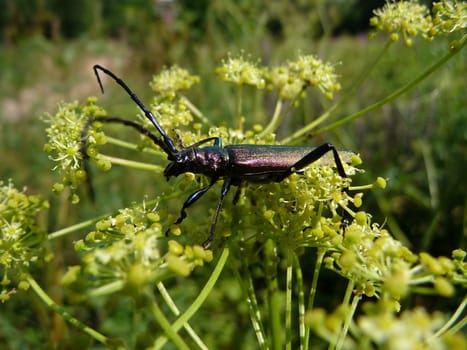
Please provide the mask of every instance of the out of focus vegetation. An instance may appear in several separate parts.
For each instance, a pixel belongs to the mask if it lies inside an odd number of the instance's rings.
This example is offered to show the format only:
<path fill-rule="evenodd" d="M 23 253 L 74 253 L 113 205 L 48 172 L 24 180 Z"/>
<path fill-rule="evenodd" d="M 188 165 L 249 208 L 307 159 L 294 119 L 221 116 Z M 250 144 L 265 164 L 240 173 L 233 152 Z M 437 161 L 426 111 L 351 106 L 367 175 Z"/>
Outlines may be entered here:
<path fill-rule="evenodd" d="M 368 40 L 372 8 L 382 7 L 383 1 L 350 0 L 302 1 L 243 1 L 137 0 L 133 1 L 91 0 L 65 2 L 56 0 L 0 0 L 0 181 L 12 178 L 18 187 L 27 186 L 30 193 L 50 194 L 52 209 L 49 217 L 41 219 L 49 232 L 81 221 L 92 215 L 107 213 L 168 188 L 163 178 L 115 167 L 110 173 L 96 174 L 95 182 L 98 189 L 96 204 L 85 202 L 79 208 L 51 194 L 50 189 L 55 180 L 49 170 L 51 165 L 42 149 L 45 142 L 44 125 L 38 118 L 46 112 L 53 113 L 60 101 L 84 100 L 89 95 L 99 96 L 99 103 L 119 117 L 134 116 L 136 108 L 118 88 L 108 88 L 102 98 L 91 67 L 97 63 L 104 65 L 125 79 L 145 102 L 152 96 L 148 84 L 152 76 L 166 66 L 175 64 L 201 76 L 201 83 L 190 91 L 190 97 L 213 125 L 235 126 L 229 118 L 235 109 L 235 99 L 229 86 L 214 81 L 214 70 L 228 54 L 243 51 L 267 64 L 285 61 L 298 52 L 315 54 L 328 61 L 341 63 L 336 66 L 344 91 L 349 89 L 385 44 L 382 38 Z M 466 248 L 467 226 L 467 106 L 465 102 L 466 50 L 440 70 L 396 101 L 342 128 L 317 137 L 310 135 L 299 143 L 312 146 L 329 140 L 339 147 L 359 153 L 364 162 L 365 174 L 359 175 L 362 183 L 378 176 L 388 179 L 388 188 L 383 192 L 374 191 L 365 195 L 368 212 L 414 252 L 427 251 L 434 255 L 449 255 L 454 247 Z M 87 337 L 75 329 L 69 330 L 62 319 L 51 315 L 40 301 L 18 296 L 15 301 L 0 306 L 0 348 L 37 348 L 44 344 L 59 344 L 60 348 L 83 348 Z M 417 42 L 412 48 L 402 47 L 387 51 L 376 71 L 372 72 L 355 96 L 341 104 L 333 119 L 348 115 L 384 97 L 406 83 L 437 59 L 448 45 L 447 41 Z M 215 319 L 202 311 L 198 315 L 200 333 L 208 334 L 206 342 L 219 348 L 236 347 L 232 341 L 241 328 L 251 328 L 247 317 L 240 320 L 233 318 L 228 308 L 237 308 L 239 290 L 227 276 L 222 281 L 219 293 L 225 300 L 212 300 L 207 310 L 221 309 Z M 131 302 L 107 300 L 105 305 L 95 305 L 95 315 L 85 309 L 83 318 L 96 324 L 106 319 L 100 330 L 119 335 L 135 330 Z M 54 255 L 62 257 L 50 266 L 42 277 L 51 296 L 59 303 L 70 300 L 57 286 L 69 261 L 75 261 L 72 242 L 64 242 L 53 246 Z M 328 108 L 331 103 L 311 94 L 278 130 L 278 140 L 283 139 Z M 267 124 L 271 102 L 267 98 L 249 101 L 244 111 L 247 125 Z M 174 292 L 173 298 L 193 298 L 200 289 L 193 277 Z M 435 307 L 441 306 L 447 313 L 458 303 L 427 298 L 413 302 Z M 214 207 L 217 193 L 202 205 Z M 254 337 L 251 331 L 242 341 L 254 343 Z M 237 311 L 245 316 L 246 310 L 239 307 Z M 183 204 L 182 195 L 174 206 Z M 124 179 L 132 178 L 130 188 Z"/>

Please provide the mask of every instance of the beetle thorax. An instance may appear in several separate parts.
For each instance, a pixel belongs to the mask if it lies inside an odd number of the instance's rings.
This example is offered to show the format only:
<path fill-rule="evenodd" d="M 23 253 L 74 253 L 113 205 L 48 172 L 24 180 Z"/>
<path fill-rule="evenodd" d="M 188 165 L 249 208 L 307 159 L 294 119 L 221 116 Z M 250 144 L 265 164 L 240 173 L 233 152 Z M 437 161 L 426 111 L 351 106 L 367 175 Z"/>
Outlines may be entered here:
<path fill-rule="evenodd" d="M 175 160 L 169 163 L 164 172 L 164 175 L 168 178 L 182 174 L 187 172 L 191 172 L 197 174 L 203 174 L 209 177 L 222 176 L 227 168 L 229 161 L 227 152 L 220 147 L 210 146 L 211 147 L 195 148 L 189 148 L 182 151 L 177 155 Z"/>

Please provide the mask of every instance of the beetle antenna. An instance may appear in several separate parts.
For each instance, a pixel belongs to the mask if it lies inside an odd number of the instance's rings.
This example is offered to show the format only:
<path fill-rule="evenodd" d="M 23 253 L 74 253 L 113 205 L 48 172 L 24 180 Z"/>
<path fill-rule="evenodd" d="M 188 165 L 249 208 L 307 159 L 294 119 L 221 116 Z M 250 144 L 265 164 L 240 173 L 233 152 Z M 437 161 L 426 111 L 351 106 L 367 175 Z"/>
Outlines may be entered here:
<path fill-rule="evenodd" d="M 169 159 L 175 159 L 174 155 L 179 152 L 175 146 L 173 141 L 164 130 L 158 122 L 153 113 L 149 110 L 132 90 L 128 86 L 125 82 L 111 71 L 100 65 L 96 64 L 93 68 L 95 74 L 102 92 L 104 93 L 103 85 L 98 72 L 100 70 L 112 78 L 116 83 L 122 87 L 143 112 L 145 116 L 149 119 L 156 128 L 161 135 L 164 143 L 167 147 L 162 148 L 168 153 Z"/>

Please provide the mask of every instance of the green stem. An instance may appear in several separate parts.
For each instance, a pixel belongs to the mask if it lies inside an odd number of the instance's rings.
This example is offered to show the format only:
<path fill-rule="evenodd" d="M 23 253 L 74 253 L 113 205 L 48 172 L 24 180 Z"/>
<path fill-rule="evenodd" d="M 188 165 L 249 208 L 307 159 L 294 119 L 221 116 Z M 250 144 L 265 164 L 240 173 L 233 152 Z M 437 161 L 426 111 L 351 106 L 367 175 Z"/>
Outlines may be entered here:
<path fill-rule="evenodd" d="M 355 284 L 353 280 L 349 280 L 344 297 L 342 304 L 343 305 L 347 305 L 350 303 L 351 297 L 352 297 Z"/>
<path fill-rule="evenodd" d="M 243 131 L 243 118 L 244 120 L 242 113 L 242 98 L 243 88 L 243 84 L 239 84 L 237 85 L 236 104 L 236 112 L 238 123 L 238 130 Z"/>
<path fill-rule="evenodd" d="M 314 306 L 314 302 L 317 290 L 317 286 L 318 280 L 325 254 L 326 254 L 326 248 L 318 248 L 316 261 L 313 276 L 312 283 L 310 288 L 310 292 L 308 300 L 308 304 L 307 309 L 312 310 Z M 305 334 L 304 349 L 307 350 L 309 347 L 309 341 L 311 329 L 308 325 L 305 330 Z"/>
<path fill-rule="evenodd" d="M 349 189 L 351 192 L 360 191 L 369 190 L 373 188 L 374 186 L 374 184 L 367 184 L 369 185 L 352 186 L 349 187 Z"/>
<path fill-rule="evenodd" d="M 89 297 L 95 297 L 108 295 L 116 293 L 120 291 L 124 288 L 125 284 L 126 283 L 122 280 L 119 280 L 115 281 L 93 289 L 88 293 Z"/>
<path fill-rule="evenodd" d="M 286 292 L 285 315 L 285 327 L 286 337 L 285 350 L 292 350 L 292 295 L 293 287 L 292 289 L 293 277 L 293 267 L 291 253 L 289 252 L 287 260 L 286 277 Z"/>
<path fill-rule="evenodd" d="M 36 280 L 29 276 L 26 280 L 29 284 L 33 290 L 45 304 L 53 310 L 60 315 L 69 323 L 87 334 L 97 341 L 101 343 L 106 345 L 110 345 L 109 338 L 86 325 L 79 320 L 75 318 L 61 306 L 55 303 L 39 285 Z"/>
<path fill-rule="evenodd" d="M 302 269 L 301 268 L 299 259 L 295 252 L 292 252 L 293 264 L 296 276 L 296 285 L 298 292 L 298 322 L 299 326 L 300 350 L 304 349 L 306 343 L 305 340 L 306 331 L 305 320 L 305 303 L 304 290 Z"/>
<path fill-rule="evenodd" d="M 260 134 L 260 136 L 263 136 L 268 134 L 271 133 L 276 130 L 282 121 L 282 118 L 280 118 L 281 114 L 282 104 L 283 106 L 283 99 L 279 98 L 276 103 L 276 104 L 273 116 L 270 122 L 267 126 Z"/>
<path fill-rule="evenodd" d="M 446 333 L 451 335 L 459 332 L 463 331 L 467 325 L 467 316 L 464 316 L 457 324 L 453 325 L 451 329 L 449 329 Z"/>
<path fill-rule="evenodd" d="M 272 345 L 272 349 L 279 350 L 282 348 L 282 328 L 280 319 L 281 305 L 279 290 L 279 286 L 277 278 L 277 248 L 272 240 L 270 238 L 265 244 L 265 251 L 266 281 L 268 293 L 269 319 L 270 325 L 271 327 L 270 332 Z"/>
<path fill-rule="evenodd" d="M 254 287 L 253 280 L 249 271 L 247 276 L 242 276 L 242 278 L 246 278 L 247 284 L 247 301 L 249 308 L 250 313 L 250 317 L 258 342 L 260 349 L 264 349 L 264 350 L 268 349 L 268 345 L 267 345 L 265 332 L 261 320 L 261 314 L 256 297 Z"/>
<path fill-rule="evenodd" d="M 188 322 L 188 321 L 198 310 L 201 307 L 208 296 L 213 289 L 220 275 L 224 268 L 229 255 L 229 249 L 225 247 L 211 275 L 198 296 L 193 302 L 187 310 L 175 321 L 171 327 L 175 332 L 177 331 Z M 169 340 L 164 336 L 160 336 L 162 337 L 157 338 L 154 344 L 154 348 L 160 348 Z"/>
<path fill-rule="evenodd" d="M 123 166 L 142 170 L 146 170 L 154 172 L 162 172 L 164 171 L 164 167 L 157 165 L 140 162 L 115 157 L 102 154 L 99 154 L 101 158 L 109 161 L 113 164 L 117 164 Z"/>
<path fill-rule="evenodd" d="M 342 303 L 341 302 L 341 307 L 347 307 L 350 303 L 351 297 L 353 293 L 354 285 L 354 281 L 350 280 L 349 279 L 347 286 Z M 334 338 L 330 343 L 328 349 L 332 349 L 335 350 L 339 349 L 338 345 L 342 346 L 342 344 L 340 344 L 344 331 L 344 327 L 342 327 L 339 333 L 335 334 Z"/>
<path fill-rule="evenodd" d="M 160 282 L 156 285 L 159 291 L 166 304 L 175 316 L 179 316 L 181 313 L 177 306 L 162 282 Z M 196 333 L 188 322 L 183 325 L 183 326 L 187 332 L 194 341 L 198 346 L 201 350 L 207 350 L 208 348 L 201 339 Z"/>
<path fill-rule="evenodd" d="M 399 240 L 404 246 L 409 247 L 413 246 L 411 242 L 405 234 L 395 218 L 390 211 L 390 205 L 386 197 L 384 197 L 380 192 L 377 191 L 373 192 L 376 202 L 382 213 L 385 215 L 387 224 L 393 236 L 395 236 L 397 240 Z"/>
<path fill-rule="evenodd" d="M 445 333 L 451 330 L 455 331 L 454 330 L 454 326 L 457 319 L 462 316 L 467 305 L 467 298 L 464 298 L 461 303 L 457 308 L 453 315 L 450 318 L 428 341 L 429 342 L 433 341 L 435 339 L 434 338 L 442 336 Z M 465 326 L 467 322 L 467 316 L 464 316 L 455 327 L 457 331 L 458 330 L 461 330 L 463 326 Z"/>
<path fill-rule="evenodd" d="M 435 235 L 438 231 L 439 227 L 439 224 L 442 218 L 442 214 L 441 210 L 437 210 L 433 217 L 432 218 L 430 223 L 428 227 L 424 233 L 420 244 L 420 251 L 430 251 L 431 245 L 435 236 Z"/>
<path fill-rule="evenodd" d="M 47 237 L 48 240 L 52 240 L 58 238 L 90 226 L 94 224 L 98 221 L 109 216 L 109 215 L 113 215 L 110 213 L 106 213 L 108 214 L 101 215 L 92 219 L 87 220 L 77 224 L 61 229 L 49 234 Z M 152 205 L 158 201 L 158 199 L 154 199 L 156 200 L 147 201 L 144 203 L 148 206 Z"/>
<path fill-rule="evenodd" d="M 423 284 L 432 282 L 434 280 L 434 276 L 432 275 L 425 275 L 427 276 L 417 277 L 419 278 L 412 277 L 410 283 L 411 286 L 413 286 L 412 288 L 416 289 L 416 285 L 421 285 Z M 433 291 L 432 288 L 431 291 Z"/>
<path fill-rule="evenodd" d="M 349 88 L 339 102 L 338 102 L 313 121 L 308 124 L 305 128 L 306 128 L 306 134 L 325 121 L 342 105 L 346 102 L 352 97 L 353 97 L 358 89 L 368 77 L 370 73 L 374 68 L 387 51 L 390 46 L 393 42 L 388 40 L 386 44 L 380 52 L 373 61 L 370 65 L 365 64 L 363 70 L 357 75 L 358 77 L 357 81 Z M 284 139 L 282 143 L 286 143 L 289 142 L 288 139 Z"/>
<path fill-rule="evenodd" d="M 196 117 L 204 124 L 210 126 L 212 126 L 212 124 L 209 119 L 205 117 L 201 111 L 187 98 L 185 96 L 181 95 L 181 97 L 182 101 L 186 104 L 188 108 L 193 114 Z"/>
<path fill-rule="evenodd" d="M 107 136 L 107 143 L 131 150 L 154 154 L 157 155 L 164 155 L 165 153 L 156 149 L 147 147 L 143 148 L 142 148 L 138 145 L 137 144 L 121 140 L 113 137 Z"/>
<path fill-rule="evenodd" d="M 238 280 L 241 284 L 247 296 L 246 300 L 248 305 L 250 315 L 250 319 L 257 338 L 260 349 L 265 350 L 269 349 L 268 345 L 266 341 L 266 336 L 262 322 L 261 311 L 258 305 L 258 302 L 256 297 L 254 284 L 253 279 L 250 272 L 247 259 L 240 259 L 241 263 L 241 271 L 235 270 Z M 241 255 L 244 254 L 244 250 L 245 238 L 241 235 L 238 247 L 240 251 L 239 256 L 243 256 Z"/>
<path fill-rule="evenodd" d="M 190 349 L 188 346 L 177 332 L 177 330 L 172 326 L 163 313 L 155 301 L 153 301 L 150 306 L 150 309 L 156 320 L 161 327 L 167 337 L 171 339 L 175 346 L 179 349 L 186 350 Z M 153 348 L 156 349 L 161 349 L 155 344 Z"/>
<path fill-rule="evenodd" d="M 251 323 L 257 339 L 260 350 L 269 350 L 269 345 L 266 339 L 266 333 L 264 329 L 261 311 L 258 305 L 258 301 L 256 297 L 255 288 L 251 275 L 250 270 L 249 260 L 244 258 L 248 253 L 245 248 L 246 243 L 245 232 L 241 230 L 238 224 L 243 220 L 238 206 L 233 206 L 232 211 L 231 232 L 235 234 L 238 238 L 238 244 L 233 245 L 235 248 L 234 253 L 240 263 L 240 269 L 232 269 L 243 291 L 248 308 Z"/>
<path fill-rule="evenodd" d="M 392 101 L 406 92 L 410 90 L 434 72 L 461 50 L 465 45 L 467 41 L 465 35 L 459 42 L 458 49 L 452 50 L 429 67 L 418 76 L 404 86 L 388 96 L 360 111 L 343 118 L 320 129 L 312 134 L 316 136 L 337 128 L 343 125 L 362 117 L 371 112 Z M 296 132 L 282 141 L 285 144 L 291 143 L 310 133 L 313 128 L 318 124 L 316 120 Z M 321 122 L 323 117 L 319 117 L 319 122 Z M 325 113 L 327 119 L 329 111 Z M 335 106 L 331 109 L 334 110 Z"/>
<path fill-rule="evenodd" d="M 418 142 L 423 158 L 425 166 L 425 169 L 430 197 L 430 205 L 432 209 L 438 209 L 440 201 L 439 196 L 439 189 L 437 180 L 439 177 L 436 171 L 437 170 L 434 161 L 432 153 L 432 149 L 426 140 L 419 140 Z"/>
<path fill-rule="evenodd" d="M 305 83 L 302 88 L 289 103 L 286 109 L 281 113 L 282 108 L 283 100 L 279 97 L 278 101 L 277 101 L 273 117 L 268 125 L 260 134 L 261 137 L 269 133 L 275 132 L 292 109 L 294 108 L 297 101 L 309 85 Z"/>
<path fill-rule="evenodd" d="M 332 25 L 328 15 L 330 14 L 327 5 L 326 1 L 320 0 L 316 1 L 316 10 L 319 20 L 320 23 L 323 30 L 323 34 L 320 41 L 323 40 L 327 42 L 329 39 L 331 35 L 332 31 Z"/>
<path fill-rule="evenodd" d="M 387 51 L 392 41 L 388 40 L 387 44 L 384 47 L 372 62 L 371 64 L 365 64 L 363 69 L 361 73 L 357 75 L 359 77 L 355 83 L 350 87 L 341 99 L 341 100 L 327 110 L 320 116 L 298 131 L 292 135 L 286 138 L 281 141 L 282 144 L 287 144 L 307 134 L 316 127 L 328 119 L 332 114 L 336 110 L 353 96 L 354 96 L 358 89 L 368 77 L 370 73 L 376 66 L 379 61 Z"/>
<path fill-rule="evenodd" d="M 105 215 L 99 217 L 82 222 L 59 230 L 49 234 L 47 237 L 48 240 L 52 240 L 66 235 L 90 226 L 94 224 L 99 220 L 105 217 Z"/>
<path fill-rule="evenodd" d="M 352 121 L 362 117 L 369 113 L 394 100 L 405 93 L 410 90 L 417 85 L 442 66 L 446 62 L 454 56 L 454 55 L 461 50 L 457 50 L 455 51 L 451 51 L 433 64 L 424 71 L 418 76 L 407 84 L 388 96 L 362 110 L 358 112 L 346 117 L 339 120 L 327 126 L 316 131 L 313 135 L 319 135 L 326 132 L 339 127 Z M 467 41 L 466 39 L 461 46 L 462 48 Z"/>
<path fill-rule="evenodd" d="M 341 330 L 339 338 L 336 345 L 336 349 L 339 350 L 343 347 L 349 328 L 356 311 L 358 305 L 361 299 L 361 295 L 360 294 L 356 294 L 353 298 L 352 302 L 343 326 Z M 353 291 L 354 284 L 353 281 L 350 281 L 348 290 L 352 290 L 349 294 L 350 296 Z M 343 304 L 346 305 L 348 304 Z"/>
<path fill-rule="evenodd" d="M 342 105 L 345 101 L 346 102 L 351 98 L 352 98 L 363 83 L 370 75 L 370 74 L 384 55 L 386 54 L 390 46 L 394 43 L 392 40 L 388 39 L 385 45 L 379 53 L 380 54 L 376 55 L 372 62 L 368 64 L 364 64 L 362 71 L 357 75 L 357 79 L 354 83 L 347 91 L 342 98 L 338 103 L 338 105 Z"/>

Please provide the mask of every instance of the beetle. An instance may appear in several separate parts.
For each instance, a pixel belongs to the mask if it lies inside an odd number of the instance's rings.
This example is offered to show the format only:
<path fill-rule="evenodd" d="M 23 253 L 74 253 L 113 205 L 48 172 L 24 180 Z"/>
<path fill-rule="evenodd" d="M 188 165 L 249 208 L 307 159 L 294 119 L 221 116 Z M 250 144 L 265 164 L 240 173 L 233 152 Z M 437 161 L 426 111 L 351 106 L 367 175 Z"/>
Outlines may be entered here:
<path fill-rule="evenodd" d="M 332 152 L 338 175 L 343 178 L 347 178 L 342 162 L 334 145 L 330 143 L 325 143 L 317 147 L 280 145 L 238 144 L 223 146 L 220 137 L 208 137 L 189 146 L 177 148 L 174 141 L 165 131 L 151 112 L 121 78 L 106 68 L 97 64 L 93 68 L 95 74 L 102 92 L 104 92 L 103 85 L 98 71 L 100 71 L 111 77 L 115 82 L 123 88 L 157 130 L 161 137 L 155 135 L 145 127 L 135 122 L 114 117 L 97 117 L 89 121 L 81 136 L 85 140 L 87 129 L 91 123 L 97 120 L 110 123 L 119 123 L 133 128 L 147 136 L 166 153 L 169 163 L 163 173 L 167 180 L 187 172 L 204 175 L 211 180 L 208 185 L 195 191 L 188 196 L 181 209 L 180 215 L 174 224 L 179 224 L 187 217 L 186 210 L 196 202 L 218 181 L 223 180 L 220 197 L 213 217 L 209 234 L 207 238 L 202 244 L 205 249 L 209 247 L 214 238 L 218 218 L 226 196 L 232 186 L 240 186 L 245 182 L 257 183 L 280 182 L 292 174 L 301 170 L 330 152 Z M 347 224 L 348 213 L 344 211 L 341 225 L 344 229 Z M 234 197 L 234 203 L 238 200 L 239 192 Z M 344 187 L 343 192 L 348 193 L 348 187 Z M 87 154 L 83 145 L 83 154 Z M 85 171 L 89 170 L 85 164 Z"/>

